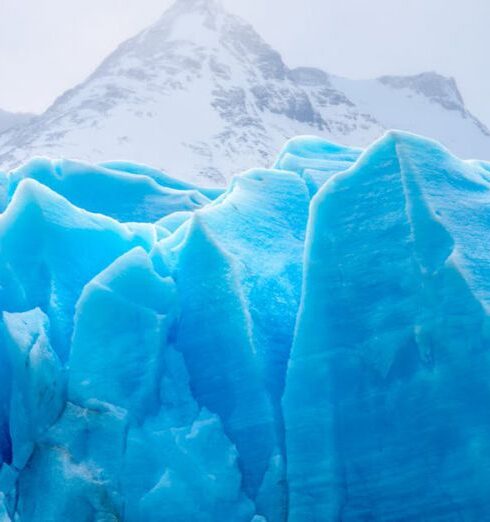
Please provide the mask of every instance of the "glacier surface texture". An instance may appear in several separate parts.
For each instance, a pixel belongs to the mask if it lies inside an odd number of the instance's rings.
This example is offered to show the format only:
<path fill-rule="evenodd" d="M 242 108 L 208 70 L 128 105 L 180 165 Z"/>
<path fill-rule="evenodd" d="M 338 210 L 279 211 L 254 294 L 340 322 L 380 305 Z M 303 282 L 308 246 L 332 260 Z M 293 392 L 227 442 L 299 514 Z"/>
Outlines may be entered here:
<path fill-rule="evenodd" d="M 251 170 L 235 177 L 227 189 L 202 189 L 145 166 L 118 162 L 97 165 L 39 158 L 0 176 L 0 521 L 99 521 L 305 522 L 314 521 L 490 521 L 490 246 L 490 163 L 458 159 L 437 143 L 409 134 L 391 131 L 365 150 L 342 147 L 311 136 L 293 139 L 285 145 L 272 169 Z"/>

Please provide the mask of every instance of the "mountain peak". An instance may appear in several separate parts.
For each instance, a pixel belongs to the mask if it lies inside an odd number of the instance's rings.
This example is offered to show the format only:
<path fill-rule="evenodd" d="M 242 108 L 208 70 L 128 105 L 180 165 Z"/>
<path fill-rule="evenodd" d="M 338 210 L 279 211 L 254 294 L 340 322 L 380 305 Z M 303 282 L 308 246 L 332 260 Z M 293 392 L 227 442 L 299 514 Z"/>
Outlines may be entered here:
<path fill-rule="evenodd" d="M 381 76 L 378 81 L 395 88 L 408 88 L 433 100 L 439 103 L 449 110 L 464 108 L 464 102 L 455 80 L 451 77 L 447 77 L 433 71 L 428 71 L 416 75 L 408 76 Z"/>
<path fill-rule="evenodd" d="M 165 14 L 177 11 L 181 13 L 198 12 L 209 14 L 213 14 L 224 10 L 221 0 L 175 0 L 173 6 L 162 16 L 165 16 Z"/>
<path fill-rule="evenodd" d="M 175 3 L 177 5 L 181 5 L 186 6 L 189 8 L 198 8 L 205 7 L 203 8 L 216 7 L 222 7 L 222 4 L 220 0 L 176 0 Z"/>
<path fill-rule="evenodd" d="M 195 41 L 201 39 L 206 30 L 215 32 L 222 26 L 222 21 L 226 18 L 228 14 L 219 0 L 175 0 L 173 4 L 167 9 L 153 25 L 141 33 L 141 36 L 153 34 L 157 37 L 153 39 L 153 43 L 157 46 L 164 40 L 180 40 Z"/>

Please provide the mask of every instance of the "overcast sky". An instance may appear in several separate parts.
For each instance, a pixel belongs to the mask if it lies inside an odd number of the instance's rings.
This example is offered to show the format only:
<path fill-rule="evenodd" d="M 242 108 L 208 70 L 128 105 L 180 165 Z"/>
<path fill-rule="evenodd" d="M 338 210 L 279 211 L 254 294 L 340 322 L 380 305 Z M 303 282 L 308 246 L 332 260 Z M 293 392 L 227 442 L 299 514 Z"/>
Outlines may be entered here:
<path fill-rule="evenodd" d="M 354 78 L 366 78 L 386 74 L 411 74 L 427 70 L 433 70 L 455 77 L 470 109 L 490 126 L 490 0 L 301 0 L 222 0 L 228 9 L 248 19 L 269 43 L 282 53 L 287 64 L 293 66 L 302 65 L 319 66 L 333 73 Z M 157 18 L 171 2 L 167 0 L 0 0 L 0 108 L 11 110 L 42 111 L 61 93 L 85 78 L 117 44 L 142 29 Z"/>

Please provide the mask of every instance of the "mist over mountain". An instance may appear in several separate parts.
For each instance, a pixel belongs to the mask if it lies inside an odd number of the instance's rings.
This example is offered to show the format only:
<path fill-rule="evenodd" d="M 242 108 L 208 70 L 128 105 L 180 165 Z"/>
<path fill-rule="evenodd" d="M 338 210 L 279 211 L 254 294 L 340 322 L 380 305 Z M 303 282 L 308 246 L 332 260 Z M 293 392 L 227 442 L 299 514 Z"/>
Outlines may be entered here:
<path fill-rule="evenodd" d="M 347 145 L 364 146 L 391 128 L 408 130 L 437 139 L 463 157 L 489 158 L 490 131 L 468 111 L 453 79 L 430 72 L 408 77 L 385 77 L 368 81 L 351 80 L 334 76 L 315 68 L 289 68 L 279 53 L 269 46 L 248 23 L 229 13 L 215 0 L 179 0 L 152 26 L 124 43 L 102 63 L 86 81 L 64 94 L 41 116 L 23 126 L 0 134 L 0 169 L 11 169 L 33 156 L 68 157 L 95 162 L 117 159 L 124 159 L 156 166 L 182 179 L 220 185 L 233 175 L 253 165 L 268 166 L 285 140 L 300 134 L 315 134 Z"/>

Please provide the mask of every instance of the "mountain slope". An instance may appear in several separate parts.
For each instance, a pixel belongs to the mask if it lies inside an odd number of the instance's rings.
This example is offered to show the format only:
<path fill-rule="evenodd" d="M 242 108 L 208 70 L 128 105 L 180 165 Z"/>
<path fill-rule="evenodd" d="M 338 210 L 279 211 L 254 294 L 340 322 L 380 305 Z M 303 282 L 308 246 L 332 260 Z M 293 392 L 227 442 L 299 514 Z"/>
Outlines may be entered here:
<path fill-rule="evenodd" d="M 370 82 L 357 82 L 336 78 L 320 70 L 308 68 L 289 69 L 278 53 L 263 41 L 250 25 L 229 14 L 214 0 L 179 0 L 151 27 L 124 43 L 82 84 L 61 96 L 46 113 L 26 127 L 0 135 L 0 168 L 12 168 L 33 155 L 63 156 L 93 161 L 123 159 L 155 165 L 181 178 L 222 185 L 226 178 L 252 165 L 268 165 L 284 140 L 299 134 L 317 134 L 347 145 L 365 145 L 391 127 L 412 130 L 435 138 L 449 145 L 463 157 L 489 157 L 490 133 L 466 111 L 464 104 L 451 81 L 434 74 L 427 75 L 431 89 L 416 78 L 384 78 Z"/>
<path fill-rule="evenodd" d="M 31 121 L 34 116 L 33 114 L 23 113 L 18 113 L 7 111 L 0 109 L 0 133 L 4 132 L 20 125 L 26 124 Z"/>
<path fill-rule="evenodd" d="M 444 143 L 449 149 L 466 158 L 482 157 L 490 159 L 490 132 L 482 123 L 466 109 L 464 101 L 454 79 L 445 77 L 433 72 L 427 72 L 418 75 L 402 77 L 386 76 L 373 80 L 362 81 L 337 78 L 331 78 L 332 83 L 354 102 L 363 111 L 374 115 L 379 123 L 387 129 L 397 128 L 432 137 Z"/>

